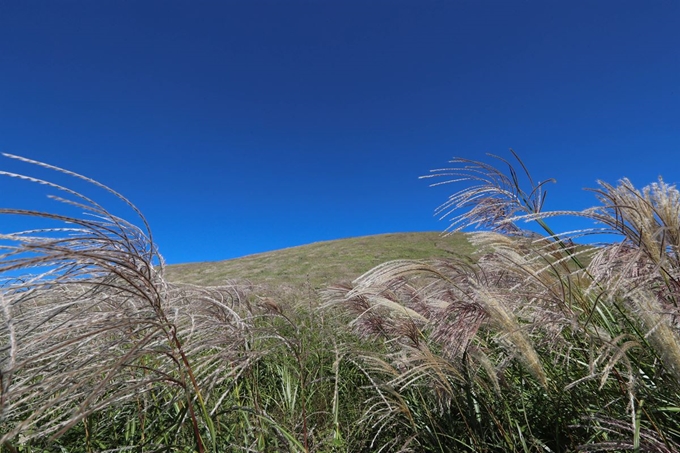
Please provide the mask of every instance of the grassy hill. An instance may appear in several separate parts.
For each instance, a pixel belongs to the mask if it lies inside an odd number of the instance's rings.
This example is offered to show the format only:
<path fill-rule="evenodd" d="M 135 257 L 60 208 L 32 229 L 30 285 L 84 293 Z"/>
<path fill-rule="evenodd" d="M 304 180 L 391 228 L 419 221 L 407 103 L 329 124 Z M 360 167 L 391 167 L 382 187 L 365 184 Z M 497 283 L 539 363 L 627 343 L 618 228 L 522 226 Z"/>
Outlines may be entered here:
<path fill-rule="evenodd" d="M 236 280 L 247 279 L 255 283 L 260 283 L 298 287 L 308 284 L 315 288 L 320 288 L 330 283 L 346 280 L 352 280 L 375 266 L 387 261 L 398 259 L 417 259 L 449 256 L 453 253 L 468 254 L 472 252 L 472 247 L 462 233 L 445 236 L 437 232 L 419 232 L 376 235 L 321 242 L 228 260 L 215 262 L 193 263 L 168 266 L 166 276 L 170 282 L 187 283 L 207 286 L 224 284 L 227 280 Z"/>

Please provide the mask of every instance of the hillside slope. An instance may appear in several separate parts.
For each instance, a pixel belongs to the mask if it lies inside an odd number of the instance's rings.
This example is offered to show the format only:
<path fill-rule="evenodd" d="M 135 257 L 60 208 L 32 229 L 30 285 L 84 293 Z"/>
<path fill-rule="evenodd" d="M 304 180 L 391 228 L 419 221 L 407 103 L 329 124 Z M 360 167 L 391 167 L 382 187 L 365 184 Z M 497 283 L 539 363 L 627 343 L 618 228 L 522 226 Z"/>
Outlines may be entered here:
<path fill-rule="evenodd" d="M 397 259 L 418 259 L 449 256 L 453 253 L 466 255 L 472 252 L 472 247 L 462 233 L 445 236 L 437 232 L 419 232 L 417 233 L 400 233 L 369 236 L 321 242 L 217 262 L 192 263 L 168 266 L 166 270 L 166 276 L 170 282 L 187 283 L 206 286 L 223 284 L 231 280 L 249 280 L 253 283 L 301 287 L 307 284 L 316 289 L 334 282 L 352 280 L 373 267 L 384 262 Z"/>

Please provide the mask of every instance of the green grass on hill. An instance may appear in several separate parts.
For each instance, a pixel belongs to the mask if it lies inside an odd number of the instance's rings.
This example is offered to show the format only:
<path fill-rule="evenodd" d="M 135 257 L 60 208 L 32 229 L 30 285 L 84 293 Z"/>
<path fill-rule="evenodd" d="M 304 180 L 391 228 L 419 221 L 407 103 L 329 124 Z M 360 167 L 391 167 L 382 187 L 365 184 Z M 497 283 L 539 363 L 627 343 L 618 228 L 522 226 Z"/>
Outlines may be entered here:
<path fill-rule="evenodd" d="M 322 242 L 223 261 L 185 264 L 168 266 L 166 276 L 169 281 L 207 286 L 224 284 L 227 280 L 237 280 L 246 279 L 256 283 L 297 287 L 307 284 L 316 289 L 341 280 L 352 280 L 374 267 L 387 261 L 398 259 L 423 259 L 449 256 L 453 253 L 467 255 L 474 250 L 463 234 L 444 235 L 434 232 L 389 234 L 352 238 Z"/>

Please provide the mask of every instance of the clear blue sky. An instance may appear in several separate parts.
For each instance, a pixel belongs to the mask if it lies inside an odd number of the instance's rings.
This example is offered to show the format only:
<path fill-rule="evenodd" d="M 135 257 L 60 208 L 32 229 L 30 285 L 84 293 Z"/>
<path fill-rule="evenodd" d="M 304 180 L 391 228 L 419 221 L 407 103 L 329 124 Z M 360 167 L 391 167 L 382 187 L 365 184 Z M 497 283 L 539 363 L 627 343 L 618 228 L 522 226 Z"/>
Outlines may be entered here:
<path fill-rule="evenodd" d="M 0 0 L 0 150 L 52 163 L 91 176 L 128 196 L 146 215 L 168 263 L 224 259 L 317 241 L 389 232 L 442 230 L 448 225 L 433 218 L 433 210 L 454 187 L 432 188 L 417 177 L 457 156 L 480 159 L 488 152 L 509 157 L 508 148 L 516 149 L 537 179 L 557 178 L 558 183 L 549 189 L 546 209 L 581 209 L 593 204 L 593 196 L 581 190 L 601 179 L 612 183 L 625 176 L 641 187 L 663 175 L 667 182 L 680 182 L 680 1 L 372 1 L 336 0 L 294 1 Z M 2 179 L 0 185 L 4 205 L 18 205 L 32 192 L 24 183 Z M 3 159 L 1 169 L 31 170 Z"/>

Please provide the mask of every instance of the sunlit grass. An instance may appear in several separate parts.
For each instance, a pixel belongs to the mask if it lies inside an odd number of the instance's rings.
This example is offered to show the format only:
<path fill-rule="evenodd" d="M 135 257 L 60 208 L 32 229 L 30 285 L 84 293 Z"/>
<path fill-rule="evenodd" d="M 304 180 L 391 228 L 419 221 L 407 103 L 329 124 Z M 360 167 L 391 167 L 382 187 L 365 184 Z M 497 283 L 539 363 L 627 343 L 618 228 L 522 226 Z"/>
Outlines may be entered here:
<path fill-rule="evenodd" d="M 329 294 L 330 300 L 356 315 L 354 326 L 360 334 L 383 339 L 391 344 L 392 355 L 371 357 L 367 362 L 374 374 L 384 376 L 373 388 L 382 401 L 364 414 L 386 427 L 400 427 L 401 441 L 392 440 L 388 450 L 400 445 L 417 450 L 524 451 L 624 450 L 677 451 L 679 438 L 676 421 L 672 417 L 680 405 L 680 376 L 677 372 L 680 349 L 678 326 L 680 201 L 676 187 L 660 182 L 638 191 L 625 179 L 617 187 L 603 183 L 595 192 L 603 205 L 581 212 L 543 212 L 545 182 L 534 182 L 526 171 L 527 189 L 521 188 L 520 177 L 508 162 L 507 176 L 489 164 L 456 158 L 452 168 L 437 170 L 434 175 L 464 185 L 439 210 L 453 219 L 453 229 L 479 225 L 499 232 L 472 236 L 480 254 L 474 263 L 449 259 L 387 262 L 358 279 L 351 289 L 336 288 Z M 555 215 L 572 215 L 592 219 L 621 240 L 594 248 L 577 247 L 572 239 L 587 237 L 589 231 L 578 232 L 573 236 L 560 236 L 551 230 L 547 221 Z M 545 236 L 520 229 L 518 222 L 532 219 L 544 230 Z M 422 404 L 428 404 L 427 427 L 413 413 Z"/>
<path fill-rule="evenodd" d="M 595 193 L 601 205 L 582 212 L 544 212 L 544 185 L 508 167 L 505 174 L 489 164 L 461 159 L 432 175 L 452 180 L 458 189 L 439 212 L 454 219 L 453 229 L 480 225 L 490 232 L 444 236 L 413 233 L 321 243 L 227 262 L 177 266 L 167 273 L 142 214 L 121 195 L 93 181 L 58 168 L 21 159 L 63 177 L 85 181 L 123 201 L 139 219 L 140 227 L 109 212 L 92 199 L 59 185 L 16 174 L 3 174 L 41 184 L 65 207 L 86 212 L 83 216 L 14 209 L 0 210 L 2 214 L 49 221 L 56 227 L 3 234 L 1 270 L 7 275 L 0 302 L 0 451 L 268 452 L 631 451 L 679 452 L 680 448 L 680 328 L 678 302 L 680 283 L 680 197 L 675 187 L 660 181 L 639 191 L 626 180 L 615 186 L 602 183 Z M 575 245 L 589 237 L 590 230 L 559 236 L 548 225 L 554 215 L 574 215 L 593 220 L 620 240 L 593 246 Z M 520 229 L 523 220 L 533 220 L 545 234 Z"/>

